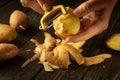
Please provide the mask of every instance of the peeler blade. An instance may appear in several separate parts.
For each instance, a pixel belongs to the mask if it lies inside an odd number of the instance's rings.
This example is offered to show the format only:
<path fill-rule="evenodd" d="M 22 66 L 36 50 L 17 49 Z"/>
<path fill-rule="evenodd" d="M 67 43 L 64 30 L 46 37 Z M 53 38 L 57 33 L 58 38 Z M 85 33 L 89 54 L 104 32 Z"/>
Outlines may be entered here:
<path fill-rule="evenodd" d="M 51 28 L 53 26 L 53 22 L 52 24 L 53 20 L 54 20 L 61 15 L 61 12 L 55 15 L 46 22 L 47 26 L 47 29 Z M 42 26 L 40 24 L 39 29 L 42 30 Z"/>

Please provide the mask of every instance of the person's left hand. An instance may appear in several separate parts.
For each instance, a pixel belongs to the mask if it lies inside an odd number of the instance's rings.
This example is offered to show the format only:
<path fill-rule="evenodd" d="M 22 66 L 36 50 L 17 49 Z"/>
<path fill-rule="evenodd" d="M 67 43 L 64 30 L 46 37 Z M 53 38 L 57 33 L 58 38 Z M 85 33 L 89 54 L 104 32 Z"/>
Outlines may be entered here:
<path fill-rule="evenodd" d="M 111 14 L 115 4 L 118 1 L 116 0 L 108 0 L 110 1 L 106 0 L 102 1 L 103 0 L 89 0 L 83 3 L 74 10 L 74 14 L 78 16 L 78 17 L 82 17 L 81 22 L 80 32 L 76 35 L 72 36 L 68 36 L 65 40 L 65 41 L 70 42 L 85 41 L 96 35 L 101 33 L 108 28 L 108 25 Z"/>

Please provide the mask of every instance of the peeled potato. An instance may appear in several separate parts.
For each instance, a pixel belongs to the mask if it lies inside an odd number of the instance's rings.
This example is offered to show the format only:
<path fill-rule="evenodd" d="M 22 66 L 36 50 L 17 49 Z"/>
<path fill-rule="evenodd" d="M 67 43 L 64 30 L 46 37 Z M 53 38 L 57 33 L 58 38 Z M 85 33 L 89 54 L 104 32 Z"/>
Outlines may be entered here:
<path fill-rule="evenodd" d="M 0 42 L 10 42 L 15 39 L 16 39 L 17 35 L 17 32 L 8 25 L 4 24 L 0 24 Z"/>
<path fill-rule="evenodd" d="M 120 33 L 115 33 L 117 34 L 114 34 L 109 38 L 108 39 L 106 42 L 107 46 L 112 49 L 115 50 L 120 51 Z"/>
<path fill-rule="evenodd" d="M 57 35 L 62 38 L 66 38 L 68 36 L 73 35 L 78 33 L 80 28 L 80 21 L 79 17 L 75 16 L 73 13 L 73 9 L 72 9 L 68 7 L 66 7 L 66 9 L 67 13 L 65 14 L 63 14 L 58 17 L 54 20 L 53 21 L 53 26 Z"/>
<path fill-rule="evenodd" d="M 19 50 L 17 46 L 13 44 L 7 43 L 0 43 L 0 60 L 6 60 L 14 57 L 18 54 Z"/>
<path fill-rule="evenodd" d="M 10 26 L 18 32 L 24 31 L 28 26 L 29 20 L 28 16 L 23 12 L 19 10 L 15 10 L 10 16 L 10 21 L 9 19 Z"/>

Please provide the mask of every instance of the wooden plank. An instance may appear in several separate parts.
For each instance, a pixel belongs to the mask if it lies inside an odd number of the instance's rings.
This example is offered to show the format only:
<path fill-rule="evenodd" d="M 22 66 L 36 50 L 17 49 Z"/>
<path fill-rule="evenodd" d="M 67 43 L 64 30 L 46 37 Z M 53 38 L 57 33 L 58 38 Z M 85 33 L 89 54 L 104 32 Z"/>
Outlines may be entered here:
<path fill-rule="evenodd" d="M 0 0 L 0 8 L 4 6 L 6 6 L 6 4 L 7 4 L 11 1 L 13 0 Z"/>
<path fill-rule="evenodd" d="M 34 38 L 43 44 L 44 38 L 43 32 L 38 29 L 39 24 L 39 20 L 41 17 L 41 15 L 33 11 L 22 7 L 19 2 L 16 2 L 19 0 L 15 0 L 13 1 L 12 1 L 1 8 L 0 8 L 0 18 L 1 16 L 0 23 L 2 20 L 2 23 L 8 23 L 8 18 L 10 14 L 13 10 L 18 9 L 19 9 L 26 12 L 27 15 L 29 16 L 30 20 L 29 28 L 25 31 L 23 33 L 19 33 L 18 36 L 18 38 L 14 41 L 12 43 L 16 44 L 20 49 L 18 56 L 12 59 L 10 59 L 6 61 L 1 61 L 0 64 L 0 80 L 110 80 L 115 77 L 119 80 L 119 72 L 120 68 L 119 62 L 120 58 L 120 52 L 117 52 L 108 48 L 107 47 L 105 44 L 106 39 L 111 35 L 114 33 L 119 32 L 120 32 L 120 26 L 119 28 L 120 22 L 120 9 L 119 4 L 117 4 L 110 21 L 109 29 L 107 30 L 103 33 L 99 35 L 94 37 L 87 41 L 87 42 L 83 47 L 84 50 L 82 54 L 85 56 L 91 56 L 102 53 L 107 52 L 113 55 L 113 57 L 112 58 L 105 61 L 104 62 L 97 65 L 88 67 L 81 65 L 80 66 L 73 62 L 72 63 L 66 71 L 65 69 L 55 70 L 55 71 L 51 73 L 45 72 L 42 65 L 37 64 L 38 60 L 32 62 L 22 69 L 21 66 L 26 60 L 34 55 L 33 51 L 26 51 L 26 50 L 31 49 L 33 50 L 35 48 L 34 44 L 29 41 L 30 38 Z M 53 27 L 46 31 L 50 33 L 54 36 L 55 37 L 56 37 L 54 34 Z M 1 12 L 5 9 L 8 9 L 4 11 L 8 13 L 4 14 L 4 12 Z M 70 5 L 73 5 L 71 2 Z M 10 6 L 13 5 L 13 7 Z M 117 74 L 117 78 L 116 76 Z M 8 8 L 9 7 L 11 8 Z M 11 10 L 12 8 L 12 11 Z"/>
<path fill-rule="evenodd" d="M 17 9 L 23 11 L 23 12 L 29 9 L 23 7 L 19 1 L 20 0 L 13 0 L 11 1 L 4 6 L 0 8 L 0 23 L 10 24 L 9 23 L 9 19 L 10 15 L 13 11 Z"/>

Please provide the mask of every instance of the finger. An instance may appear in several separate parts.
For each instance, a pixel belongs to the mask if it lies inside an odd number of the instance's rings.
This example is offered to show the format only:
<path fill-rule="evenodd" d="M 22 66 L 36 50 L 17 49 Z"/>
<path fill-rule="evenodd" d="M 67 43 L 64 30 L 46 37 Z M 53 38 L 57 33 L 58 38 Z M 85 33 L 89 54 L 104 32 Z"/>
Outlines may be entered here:
<path fill-rule="evenodd" d="M 35 3 L 37 4 L 32 4 L 34 5 L 30 6 L 30 8 L 39 13 L 42 14 L 44 13 L 44 10 L 38 5 L 40 4 Z"/>
<path fill-rule="evenodd" d="M 72 42 L 85 41 L 96 35 L 101 33 L 102 32 L 106 29 L 108 25 L 107 25 L 104 23 L 100 22 L 101 20 L 99 22 L 91 26 L 86 30 L 82 32 L 81 32 L 78 34 L 74 36 L 70 36 L 65 39 L 66 42 Z"/>
<path fill-rule="evenodd" d="M 20 1 L 22 5 L 22 6 L 30 8 L 39 13 L 42 14 L 44 13 L 43 9 L 41 8 L 37 1 L 33 0 L 20 0 Z"/>
<path fill-rule="evenodd" d="M 73 13 L 78 16 L 81 17 L 87 14 L 92 11 L 102 9 L 100 8 L 104 8 L 105 4 L 105 2 L 101 0 L 90 0 L 88 1 L 87 1 L 83 3 L 75 9 Z"/>
<path fill-rule="evenodd" d="M 51 9 L 52 5 L 52 1 L 51 3 L 52 0 L 37 0 L 37 1 L 43 10 L 47 11 Z"/>

